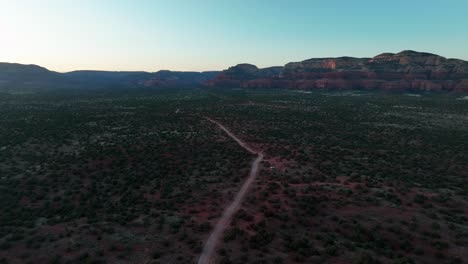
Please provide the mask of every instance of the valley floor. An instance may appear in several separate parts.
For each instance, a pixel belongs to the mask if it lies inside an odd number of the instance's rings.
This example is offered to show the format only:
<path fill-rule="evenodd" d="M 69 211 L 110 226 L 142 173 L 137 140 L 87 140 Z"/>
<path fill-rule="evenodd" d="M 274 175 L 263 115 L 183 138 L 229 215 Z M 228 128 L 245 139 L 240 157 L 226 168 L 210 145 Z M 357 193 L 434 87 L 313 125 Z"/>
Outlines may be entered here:
<path fill-rule="evenodd" d="M 212 89 L 183 89 L 81 92 L 68 93 L 63 91 L 0 96 L 0 254 L 0 263 L 195 263 L 205 254 L 204 247 L 213 230 L 218 230 L 209 253 L 220 263 L 463 263 L 468 257 L 468 152 L 465 146 L 468 139 L 468 103 L 462 96 L 444 94 L 394 94 L 359 92 L 304 92 L 289 90 Z M 224 210 L 233 202 L 237 200 L 229 214 Z M 251 169 L 253 159 L 258 167 Z"/>

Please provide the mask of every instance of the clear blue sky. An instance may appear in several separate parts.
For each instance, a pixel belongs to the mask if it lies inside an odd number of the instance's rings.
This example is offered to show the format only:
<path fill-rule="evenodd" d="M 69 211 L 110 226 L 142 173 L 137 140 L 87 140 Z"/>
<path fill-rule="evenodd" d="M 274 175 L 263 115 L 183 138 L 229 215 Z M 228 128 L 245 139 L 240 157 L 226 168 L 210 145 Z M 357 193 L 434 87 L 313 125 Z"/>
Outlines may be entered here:
<path fill-rule="evenodd" d="M 344 56 L 369 57 L 382 52 L 396 52 L 406 49 L 431 52 L 446 56 L 468 60 L 468 0 L 280 0 L 75 0 L 0 0 L 0 61 L 38 64 L 57 71 L 65 71 L 81 69 L 130 70 L 156 71 L 160 69 L 185 70 L 219 70 L 238 63 L 247 62 L 263 67 L 283 64 L 313 57 Z"/>

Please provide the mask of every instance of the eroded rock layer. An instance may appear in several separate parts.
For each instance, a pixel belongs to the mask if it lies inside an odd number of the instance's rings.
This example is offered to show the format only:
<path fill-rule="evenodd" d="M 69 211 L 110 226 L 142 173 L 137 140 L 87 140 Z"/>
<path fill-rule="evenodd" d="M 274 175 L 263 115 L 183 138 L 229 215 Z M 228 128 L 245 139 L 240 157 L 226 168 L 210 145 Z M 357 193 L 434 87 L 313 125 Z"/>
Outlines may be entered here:
<path fill-rule="evenodd" d="M 247 64 L 240 64 L 224 71 L 211 81 L 206 83 L 211 86 L 228 87 L 275 88 L 284 88 L 308 90 L 313 89 L 349 89 L 411 91 L 445 91 L 468 92 L 468 62 L 456 59 L 449 59 L 434 54 L 411 51 L 403 51 L 397 54 L 389 53 L 384 53 L 372 58 L 358 58 L 348 57 L 311 59 L 300 62 L 289 63 L 282 67 L 275 67 L 260 69 L 253 65 Z"/>

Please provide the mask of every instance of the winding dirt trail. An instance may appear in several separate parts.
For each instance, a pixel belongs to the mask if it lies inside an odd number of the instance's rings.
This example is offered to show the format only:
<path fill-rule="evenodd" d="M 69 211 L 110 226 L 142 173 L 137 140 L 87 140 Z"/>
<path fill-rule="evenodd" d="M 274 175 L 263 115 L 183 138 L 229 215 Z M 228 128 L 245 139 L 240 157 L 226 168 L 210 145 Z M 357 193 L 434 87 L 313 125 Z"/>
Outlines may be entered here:
<path fill-rule="evenodd" d="M 215 251 L 220 239 L 223 234 L 225 229 L 228 227 L 233 215 L 237 212 L 250 187 L 257 175 L 260 162 L 262 161 L 264 157 L 263 153 L 255 151 L 220 123 L 209 118 L 205 118 L 209 121 L 215 124 L 242 147 L 251 153 L 257 155 L 251 166 L 250 172 L 248 177 L 230 205 L 226 208 L 209 237 L 204 246 L 202 253 L 199 258 L 198 264 L 210 264 L 215 263 Z"/>

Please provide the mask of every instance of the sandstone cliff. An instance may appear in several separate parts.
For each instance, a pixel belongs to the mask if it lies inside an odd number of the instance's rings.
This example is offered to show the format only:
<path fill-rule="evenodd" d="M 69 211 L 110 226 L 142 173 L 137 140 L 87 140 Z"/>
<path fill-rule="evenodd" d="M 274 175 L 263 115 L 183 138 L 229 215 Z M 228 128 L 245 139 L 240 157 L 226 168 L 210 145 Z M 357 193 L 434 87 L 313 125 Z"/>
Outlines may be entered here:
<path fill-rule="evenodd" d="M 282 67 L 276 67 L 261 69 L 249 64 L 242 64 L 229 68 L 207 83 L 211 86 L 218 86 L 262 88 L 284 88 L 309 90 L 314 89 L 352 89 L 406 91 L 447 91 L 468 92 L 468 62 L 461 60 L 445 58 L 434 54 L 411 51 L 403 51 L 397 54 L 389 53 L 384 53 L 372 58 L 358 58 L 348 57 L 311 59 L 300 62 L 289 63 Z"/>

